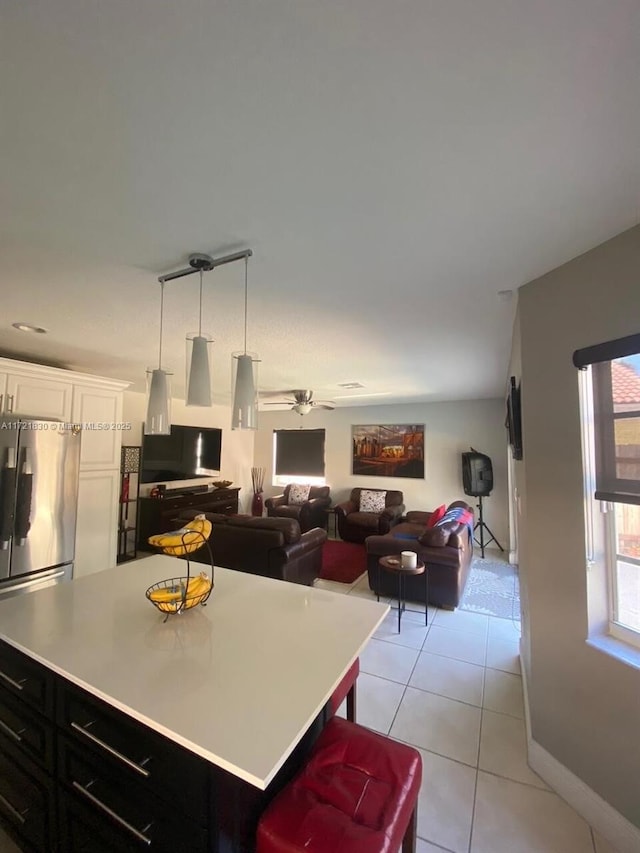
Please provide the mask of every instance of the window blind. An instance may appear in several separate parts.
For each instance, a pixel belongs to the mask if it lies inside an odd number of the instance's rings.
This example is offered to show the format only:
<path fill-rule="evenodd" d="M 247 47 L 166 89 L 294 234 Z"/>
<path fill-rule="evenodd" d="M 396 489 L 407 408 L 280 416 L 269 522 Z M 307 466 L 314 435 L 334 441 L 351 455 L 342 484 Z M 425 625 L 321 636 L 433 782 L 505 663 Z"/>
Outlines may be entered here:
<path fill-rule="evenodd" d="M 574 352 L 573 361 L 576 366 L 583 369 L 591 366 L 593 389 L 595 457 L 596 466 L 594 495 L 597 500 L 640 505 L 640 357 L 640 334 L 627 337 Z"/>
<path fill-rule="evenodd" d="M 275 474 L 279 476 L 304 476 L 323 477 L 325 473 L 325 429 L 308 430 L 304 429 L 297 430 L 275 430 L 276 443 L 275 456 Z"/>

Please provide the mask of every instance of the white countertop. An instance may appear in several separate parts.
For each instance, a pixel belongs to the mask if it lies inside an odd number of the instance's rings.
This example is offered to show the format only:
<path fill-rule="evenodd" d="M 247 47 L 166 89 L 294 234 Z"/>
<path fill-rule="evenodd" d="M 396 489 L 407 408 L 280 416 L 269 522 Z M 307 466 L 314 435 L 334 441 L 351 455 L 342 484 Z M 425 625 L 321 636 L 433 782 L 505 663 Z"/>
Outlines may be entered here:
<path fill-rule="evenodd" d="M 155 555 L 50 588 L 35 591 L 0 602 L 0 638 L 96 696 L 218 766 L 262 789 L 266 788 L 387 613 L 388 606 L 363 599 L 220 568 L 215 569 L 215 587 L 205 607 L 198 607 L 167 619 L 144 596 L 148 586 L 163 579 L 186 574 L 184 560 Z M 197 572 L 207 567 L 191 563 Z"/>

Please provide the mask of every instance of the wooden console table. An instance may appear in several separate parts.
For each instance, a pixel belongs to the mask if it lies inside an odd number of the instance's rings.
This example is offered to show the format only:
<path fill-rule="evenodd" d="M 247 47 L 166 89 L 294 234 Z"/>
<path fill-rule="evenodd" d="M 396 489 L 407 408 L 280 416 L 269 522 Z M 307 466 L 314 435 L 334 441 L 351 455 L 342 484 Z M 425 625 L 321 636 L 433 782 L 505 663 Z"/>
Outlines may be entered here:
<path fill-rule="evenodd" d="M 138 550 L 149 552 L 156 552 L 154 548 L 148 544 L 148 538 L 155 534 L 172 530 L 176 527 L 175 518 L 182 510 L 192 509 L 229 515 L 238 513 L 238 498 L 239 488 L 227 488 L 204 492 L 175 494 L 160 498 L 143 497 L 139 501 L 138 542 Z"/>

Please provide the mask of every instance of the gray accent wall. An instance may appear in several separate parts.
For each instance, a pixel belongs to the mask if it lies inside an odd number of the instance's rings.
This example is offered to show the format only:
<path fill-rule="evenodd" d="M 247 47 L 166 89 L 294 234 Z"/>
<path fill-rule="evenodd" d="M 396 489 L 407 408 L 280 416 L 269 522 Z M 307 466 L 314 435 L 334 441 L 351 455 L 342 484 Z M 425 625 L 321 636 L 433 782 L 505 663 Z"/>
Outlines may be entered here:
<path fill-rule="evenodd" d="M 514 464 L 513 490 L 517 491 L 520 509 L 517 524 L 523 607 L 523 654 L 528 683 L 532 738 L 635 825 L 640 826 L 640 670 L 587 645 L 587 584 L 581 443 L 577 370 L 572 365 L 573 350 L 640 331 L 640 227 L 635 227 L 519 289 L 511 371 L 522 378 L 524 459 Z"/>

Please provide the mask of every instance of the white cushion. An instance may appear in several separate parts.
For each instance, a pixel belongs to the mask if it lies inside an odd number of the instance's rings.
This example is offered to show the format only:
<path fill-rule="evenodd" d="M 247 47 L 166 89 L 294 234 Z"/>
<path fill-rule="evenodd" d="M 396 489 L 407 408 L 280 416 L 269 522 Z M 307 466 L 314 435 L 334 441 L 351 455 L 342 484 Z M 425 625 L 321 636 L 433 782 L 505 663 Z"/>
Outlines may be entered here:
<path fill-rule="evenodd" d="M 381 512 L 385 509 L 386 501 L 386 491 L 377 491 L 362 489 L 360 493 L 360 512 L 373 512 L 377 513 Z"/>
<path fill-rule="evenodd" d="M 302 484 L 291 484 L 289 489 L 288 504 L 291 505 L 301 505 L 305 503 L 309 500 L 309 495 L 311 486 Z"/>

